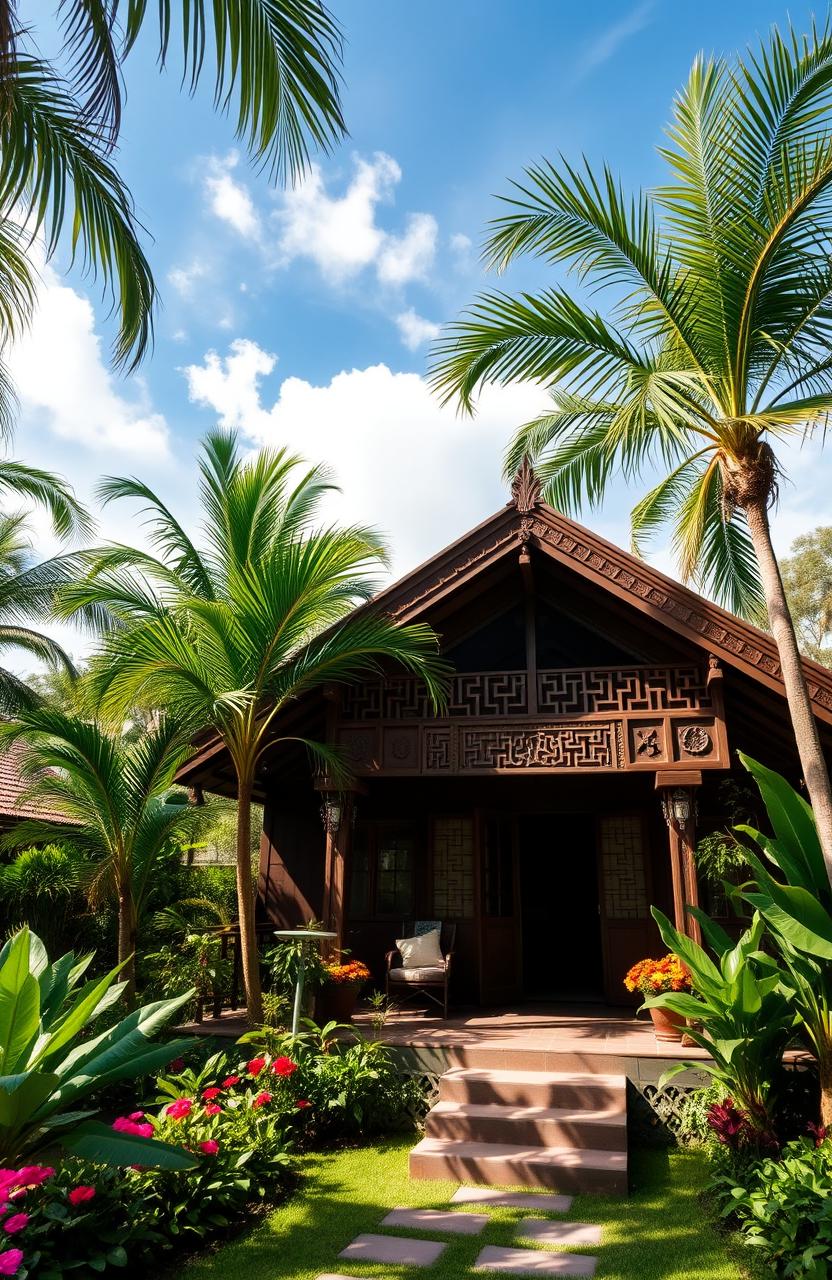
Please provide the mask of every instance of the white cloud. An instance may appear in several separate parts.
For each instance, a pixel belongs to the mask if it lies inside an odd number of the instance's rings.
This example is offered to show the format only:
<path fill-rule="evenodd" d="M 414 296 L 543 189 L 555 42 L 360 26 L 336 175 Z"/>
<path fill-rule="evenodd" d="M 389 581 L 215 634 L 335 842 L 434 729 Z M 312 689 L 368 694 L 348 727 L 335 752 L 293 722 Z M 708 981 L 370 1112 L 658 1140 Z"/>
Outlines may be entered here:
<path fill-rule="evenodd" d="M 418 213 L 409 216 L 406 231 L 402 236 L 388 236 L 377 263 L 377 276 L 383 284 L 402 285 L 415 280 L 425 280 L 434 262 L 438 229 L 436 219 L 430 214 Z"/>
<path fill-rule="evenodd" d="M 625 42 L 644 28 L 651 20 L 654 8 L 655 0 L 643 0 L 616 22 L 607 27 L 598 37 L 587 46 L 577 62 L 574 79 L 579 80 L 611 59 Z"/>
<path fill-rule="evenodd" d="M 232 175 L 239 162 L 239 154 L 233 151 L 223 158 L 215 156 L 208 157 L 203 182 L 210 209 L 217 217 L 232 227 L 239 235 L 248 240 L 259 241 L 261 234 L 261 220 L 247 187 L 236 181 Z"/>
<path fill-rule="evenodd" d="M 131 397 L 123 395 L 103 353 L 101 339 L 96 333 L 94 312 L 89 300 L 62 282 L 51 266 L 42 266 L 37 308 L 30 330 L 9 349 L 8 367 L 17 389 L 22 419 L 36 420 L 49 434 L 89 449 L 109 448 L 121 453 L 140 455 L 143 459 L 165 457 L 168 452 L 168 428 L 164 417 L 152 408 L 145 386 L 137 377 L 132 384 L 137 394 Z"/>
<path fill-rule="evenodd" d="M 437 337 L 441 331 L 441 326 L 422 317 L 412 307 L 395 317 L 402 341 L 410 350 L 415 350 L 425 343 L 431 341 Z"/>
<path fill-rule="evenodd" d="M 463 233 L 453 233 L 449 239 L 449 243 L 452 250 L 457 254 L 464 255 L 470 252 L 473 243 L 470 237 Z"/>
<path fill-rule="evenodd" d="M 354 173 L 343 195 L 329 195 L 320 166 L 312 165 L 306 180 L 283 194 L 281 206 L 273 215 L 279 231 L 278 250 L 282 263 L 287 264 L 299 258 L 306 258 L 314 262 L 325 279 L 335 285 L 343 284 L 373 265 L 382 284 L 401 286 L 412 280 L 425 278 L 434 261 L 438 225 L 431 214 L 410 213 L 403 235 L 394 235 L 377 224 L 378 205 L 392 202 L 394 190 L 402 175 L 400 167 L 391 156 L 378 151 L 370 161 L 354 156 Z"/>
<path fill-rule="evenodd" d="M 208 275 L 208 265 L 195 258 L 189 265 L 171 268 L 167 276 L 168 281 L 181 297 L 186 298 L 192 296 L 196 282 Z"/>
<path fill-rule="evenodd" d="M 545 392 L 529 386 L 489 389 L 482 397 L 476 419 L 460 417 L 452 406 L 441 407 L 418 374 L 394 372 L 383 364 L 340 372 L 323 386 L 293 376 L 282 380 L 274 403 L 265 402 L 260 383 L 275 370 L 276 357 L 249 340 L 237 339 L 224 357 L 211 351 L 202 363 L 184 369 L 191 400 L 213 411 L 225 426 L 236 428 L 255 445 L 288 446 L 313 461 L 324 459 L 332 466 L 343 492 L 327 499 L 326 518 L 371 522 L 388 534 L 398 574 L 420 562 L 500 507 L 508 495 L 500 477 L 502 453 L 513 428 L 538 413 L 547 402 Z"/>

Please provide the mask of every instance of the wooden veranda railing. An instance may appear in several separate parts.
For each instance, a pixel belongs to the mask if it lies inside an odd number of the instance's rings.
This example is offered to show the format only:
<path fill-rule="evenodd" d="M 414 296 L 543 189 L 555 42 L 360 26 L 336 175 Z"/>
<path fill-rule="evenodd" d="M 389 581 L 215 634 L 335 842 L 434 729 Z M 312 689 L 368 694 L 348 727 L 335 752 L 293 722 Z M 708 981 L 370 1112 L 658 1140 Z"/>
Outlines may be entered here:
<path fill-rule="evenodd" d="M 206 1006 L 211 1007 L 213 1017 L 219 1017 L 225 1007 L 235 1010 L 245 1006 L 245 994 L 242 971 L 239 923 L 205 929 L 206 933 L 221 940 L 221 960 L 231 960 L 231 975 L 228 987 L 224 990 L 216 986 L 212 997 L 204 997 L 198 1001 L 195 1021 L 202 1022 Z M 258 922 L 255 926 L 259 949 L 266 942 L 273 941 L 275 926 L 273 922 Z"/>

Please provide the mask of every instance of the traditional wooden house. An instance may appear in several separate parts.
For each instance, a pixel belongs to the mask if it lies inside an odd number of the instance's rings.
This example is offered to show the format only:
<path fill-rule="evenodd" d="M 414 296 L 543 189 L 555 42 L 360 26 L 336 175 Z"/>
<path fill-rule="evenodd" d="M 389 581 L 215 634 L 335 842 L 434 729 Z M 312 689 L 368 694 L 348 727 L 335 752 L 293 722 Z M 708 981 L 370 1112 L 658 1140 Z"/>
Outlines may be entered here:
<path fill-rule="evenodd" d="M 396 673 L 302 701 L 289 713 L 299 734 L 339 743 L 350 755 L 355 779 L 347 791 L 336 792 L 314 774 L 304 750 L 281 744 L 263 758 L 256 796 L 265 806 L 260 868 L 261 915 L 283 927 L 321 918 L 381 980 L 385 955 L 408 922 L 430 918 L 455 925 L 454 997 L 461 1001 L 504 1006 L 527 999 L 623 1002 L 622 976 L 631 963 L 661 946 L 649 912 L 653 902 L 694 932 L 683 906 L 699 899 L 692 852 L 699 831 L 714 829 L 726 820 L 723 783 L 743 749 L 793 778 L 799 774 L 775 645 L 768 636 L 542 503 L 534 474 L 524 465 L 507 506 L 382 593 L 374 604 L 403 622 L 425 620 L 435 628 L 455 672 L 446 714 L 434 715 L 419 681 Z M 233 795 L 232 769 L 220 745 L 204 741 L 181 777 L 186 784 Z M 832 672 L 807 660 L 806 670 L 824 743 L 832 745 Z"/>

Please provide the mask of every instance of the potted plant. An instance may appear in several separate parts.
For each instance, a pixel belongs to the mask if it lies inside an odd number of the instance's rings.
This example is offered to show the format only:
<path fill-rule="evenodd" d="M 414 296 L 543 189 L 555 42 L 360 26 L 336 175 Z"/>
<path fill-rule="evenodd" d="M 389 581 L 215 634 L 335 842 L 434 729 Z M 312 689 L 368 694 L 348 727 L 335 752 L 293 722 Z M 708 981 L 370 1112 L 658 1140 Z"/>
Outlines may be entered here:
<path fill-rule="evenodd" d="M 323 984 L 318 995 L 317 1008 L 319 1020 L 325 1022 L 332 1020 L 343 1023 L 351 1021 L 361 989 L 371 975 L 366 965 L 356 959 L 346 962 L 331 962 L 324 965 L 325 974 Z"/>
<path fill-rule="evenodd" d="M 625 988 L 631 992 L 638 991 L 647 998 L 666 992 L 691 992 L 691 982 L 689 973 L 677 955 L 670 953 L 660 959 L 647 958 L 634 964 L 624 979 Z M 681 1042 L 686 1021 L 681 1015 L 667 1009 L 651 1008 L 650 1012 L 654 1027 L 655 1036 L 658 1041 Z"/>

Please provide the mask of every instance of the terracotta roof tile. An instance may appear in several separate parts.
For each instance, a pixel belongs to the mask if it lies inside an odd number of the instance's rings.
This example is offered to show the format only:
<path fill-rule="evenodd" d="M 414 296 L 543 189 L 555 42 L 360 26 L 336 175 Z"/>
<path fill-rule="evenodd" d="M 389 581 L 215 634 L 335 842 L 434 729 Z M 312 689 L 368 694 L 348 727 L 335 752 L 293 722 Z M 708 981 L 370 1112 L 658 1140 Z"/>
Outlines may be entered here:
<path fill-rule="evenodd" d="M 31 799 L 22 805 L 20 801 L 21 794 L 31 786 L 30 780 L 23 777 L 21 773 L 21 762 L 25 749 L 22 744 L 15 744 L 4 752 L 0 752 L 0 823 L 7 826 L 9 820 L 38 819 L 54 822 L 61 822 L 65 820 L 45 802 L 37 799 Z"/>

